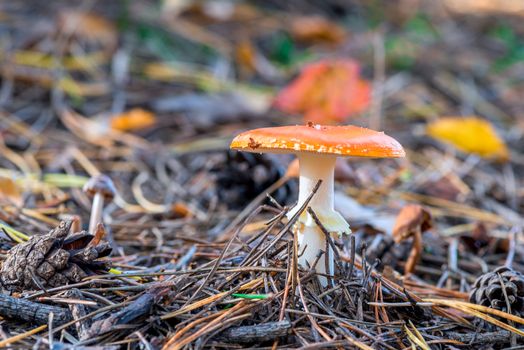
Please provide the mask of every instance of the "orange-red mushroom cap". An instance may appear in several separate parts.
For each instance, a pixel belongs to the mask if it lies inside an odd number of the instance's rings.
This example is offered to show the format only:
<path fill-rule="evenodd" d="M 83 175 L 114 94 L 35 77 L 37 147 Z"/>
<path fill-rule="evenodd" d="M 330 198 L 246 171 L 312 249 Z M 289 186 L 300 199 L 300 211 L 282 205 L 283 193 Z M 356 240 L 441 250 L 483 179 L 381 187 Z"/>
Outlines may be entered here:
<path fill-rule="evenodd" d="M 405 156 L 404 150 L 398 141 L 382 132 L 378 132 L 370 129 L 350 125 L 340 126 L 327 126 L 308 124 L 310 125 L 285 126 L 254 129 L 240 134 L 234 138 L 230 146 L 233 149 L 250 152 L 263 153 L 299 153 L 303 152 L 341 156 L 371 157 L 380 158 L 396 158 Z"/>

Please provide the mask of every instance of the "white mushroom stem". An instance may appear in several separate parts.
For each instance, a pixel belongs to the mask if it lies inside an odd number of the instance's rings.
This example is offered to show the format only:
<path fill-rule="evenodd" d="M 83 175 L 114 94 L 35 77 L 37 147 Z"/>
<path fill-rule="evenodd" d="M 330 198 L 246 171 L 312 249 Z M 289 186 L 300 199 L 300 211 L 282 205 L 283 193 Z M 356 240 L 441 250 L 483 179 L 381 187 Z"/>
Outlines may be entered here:
<path fill-rule="evenodd" d="M 336 234 L 350 233 L 349 225 L 345 220 L 334 208 L 334 172 L 336 157 L 309 153 L 298 154 L 300 166 L 299 193 L 297 205 L 289 212 L 288 218 L 292 217 L 308 198 L 319 180 L 323 180 L 320 187 L 308 204 L 326 229 L 336 238 Z M 299 263 L 306 267 L 314 264 L 320 251 L 326 252 L 326 236 L 308 212 L 304 211 L 296 223 L 295 228 L 299 245 L 299 250 L 302 254 L 299 259 Z M 330 246 L 328 252 L 329 257 L 327 265 L 325 255 L 322 255 L 316 264 L 316 272 L 323 274 L 334 275 L 334 253 Z M 319 277 L 320 282 L 323 286 L 327 286 L 327 277 Z"/>
<path fill-rule="evenodd" d="M 308 198 L 319 180 L 323 180 L 321 186 L 308 204 L 314 210 L 318 207 L 327 210 L 334 210 L 334 172 L 336 157 L 330 156 L 311 154 L 306 153 L 298 156 L 300 168 L 299 169 L 299 191 L 297 207 L 300 207 Z"/>
<path fill-rule="evenodd" d="M 103 194 L 99 193 L 95 193 L 93 199 L 91 212 L 89 226 L 89 233 L 94 234 L 98 223 L 102 222 L 102 215 L 104 203 L 104 198 Z"/>

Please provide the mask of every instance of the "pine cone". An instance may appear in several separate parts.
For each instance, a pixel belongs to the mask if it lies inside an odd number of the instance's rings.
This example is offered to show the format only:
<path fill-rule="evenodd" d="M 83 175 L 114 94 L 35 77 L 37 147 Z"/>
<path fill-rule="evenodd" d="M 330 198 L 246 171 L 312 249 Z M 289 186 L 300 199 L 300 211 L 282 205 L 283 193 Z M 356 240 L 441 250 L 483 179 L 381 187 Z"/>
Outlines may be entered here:
<path fill-rule="evenodd" d="M 72 222 L 62 221 L 58 227 L 43 235 L 32 236 L 27 242 L 18 244 L 9 251 L 0 271 L 0 280 L 4 288 L 13 291 L 19 291 L 61 286 L 70 283 L 78 282 L 89 274 L 92 269 L 106 268 L 104 263 L 95 260 L 101 257 L 108 255 L 112 249 L 105 243 L 94 246 L 88 246 L 95 236 L 83 231 L 68 236 Z"/>
<path fill-rule="evenodd" d="M 470 302 L 489 307 L 505 312 L 509 312 L 504 291 L 505 289 L 510 306 L 512 314 L 519 316 L 524 315 L 524 275 L 507 267 L 503 266 L 492 271 L 482 275 L 476 280 L 470 293 Z"/>
<path fill-rule="evenodd" d="M 218 196 L 220 200 L 231 208 L 242 208 L 264 190 L 284 175 L 285 169 L 271 155 L 242 152 L 228 152 L 225 162 L 210 170 L 215 173 Z M 276 200 L 282 204 L 286 204 L 286 199 L 289 198 L 292 190 L 291 185 L 288 183 L 277 190 L 273 195 Z"/>

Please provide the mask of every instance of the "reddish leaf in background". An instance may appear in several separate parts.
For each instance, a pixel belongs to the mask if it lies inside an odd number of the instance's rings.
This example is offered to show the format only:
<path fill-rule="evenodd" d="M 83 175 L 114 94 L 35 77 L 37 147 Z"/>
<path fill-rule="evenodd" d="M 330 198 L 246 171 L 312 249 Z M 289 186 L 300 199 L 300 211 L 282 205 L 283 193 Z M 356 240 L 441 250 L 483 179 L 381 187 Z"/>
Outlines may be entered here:
<path fill-rule="evenodd" d="M 328 124 L 344 122 L 353 115 L 363 112 L 369 105 L 371 94 L 371 88 L 369 82 L 361 78 L 359 73 L 360 69 L 359 65 L 356 61 L 348 59 L 340 60 L 323 60 L 309 65 L 304 68 L 298 77 L 280 92 L 275 101 L 275 107 L 287 113 L 300 113 L 304 114 L 305 121 L 324 124 Z"/>

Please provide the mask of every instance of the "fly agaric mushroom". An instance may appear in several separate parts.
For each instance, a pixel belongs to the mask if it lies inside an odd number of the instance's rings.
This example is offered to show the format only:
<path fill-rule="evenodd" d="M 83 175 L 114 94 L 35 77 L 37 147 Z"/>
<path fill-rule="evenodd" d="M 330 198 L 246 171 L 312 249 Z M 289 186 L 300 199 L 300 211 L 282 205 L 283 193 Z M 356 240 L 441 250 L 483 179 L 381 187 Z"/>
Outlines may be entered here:
<path fill-rule="evenodd" d="M 409 275 L 413 272 L 422 252 L 422 233 L 431 228 L 432 226 L 430 213 L 420 205 L 407 205 L 402 209 L 397 217 L 393 230 L 393 239 L 397 244 L 413 236 L 413 242 L 411 250 L 405 265 L 404 272 L 405 275 Z"/>
<path fill-rule="evenodd" d="M 233 149 L 250 152 L 263 153 L 295 153 L 299 160 L 299 192 L 297 204 L 288 214 L 288 218 L 292 218 L 300 209 L 306 201 L 319 181 L 322 181 L 318 190 L 310 200 L 308 205 L 316 215 L 324 227 L 333 235 L 349 234 L 351 231 L 348 223 L 334 208 L 334 171 L 336 158 L 349 156 L 382 158 L 389 157 L 397 158 L 406 156 L 402 146 L 394 139 L 381 132 L 355 126 L 324 126 L 308 123 L 308 126 L 287 126 L 257 129 L 245 132 L 235 137 L 230 146 Z M 302 254 L 299 261 L 302 266 L 313 265 L 320 250 L 325 250 L 326 244 L 326 238 L 321 228 L 316 224 L 315 219 L 309 212 L 303 211 L 297 220 L 294 229 Z M 331 247 L 327 253 L 330 259 L 318 259 L 316 266 L 316 271 L 321 274 L 334 274 L 334 255 Z M 323 286 L 327 286 L 327 280 L 324 276 L 319 279 Z"/>
<path fill-rule="evenodd" d="M 91 178 L 84 184 L 83 190 L 87 195 L 93 198 L 92 206 L 89 225 L 89 232 L 94 234 L 96 230 L 97 224 L 102 222 L 102 213 L 105 199 L 110 201 L 113 199 L 116 192 L 113 182 L 108 176 L 101 174 Z"/>

